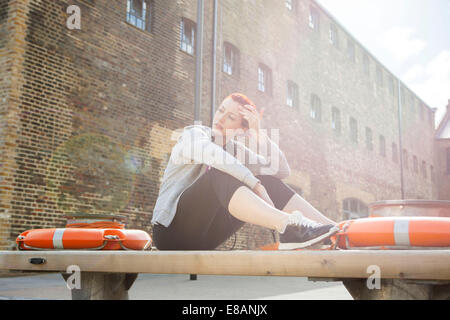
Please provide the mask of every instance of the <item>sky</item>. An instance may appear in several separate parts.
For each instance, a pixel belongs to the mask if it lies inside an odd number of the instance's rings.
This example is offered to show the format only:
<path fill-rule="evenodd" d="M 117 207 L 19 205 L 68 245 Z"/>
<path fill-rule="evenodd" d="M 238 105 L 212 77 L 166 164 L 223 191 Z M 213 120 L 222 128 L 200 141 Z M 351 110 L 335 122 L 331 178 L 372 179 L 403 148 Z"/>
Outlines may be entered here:
<path fill-rule="evenodd" d="M 450 96 L 450 0 L 315 0 L 323 7 L 355 38 L 378 60 L 431 108 L 437 108 L 436 117 L 436 127 L 444 115 Z"/>

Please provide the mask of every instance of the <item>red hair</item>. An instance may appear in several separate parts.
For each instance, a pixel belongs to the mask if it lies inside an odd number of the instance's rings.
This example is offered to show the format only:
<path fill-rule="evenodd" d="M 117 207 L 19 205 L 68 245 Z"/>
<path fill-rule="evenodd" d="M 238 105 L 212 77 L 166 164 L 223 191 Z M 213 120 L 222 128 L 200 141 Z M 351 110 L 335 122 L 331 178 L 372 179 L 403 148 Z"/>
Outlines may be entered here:
<path fill-rule="evenodd" d="M 241 105 L 250 105 L 256 109 L 257 111 L 258 109 L 252 100 L 251 100 L 245 95 L 241 93 L 232 93 L 225 99 L 230 98 L 232 98 L 232 100 L 240 104 Z"/>
<path fill-rule="evenodd" d="M 232 93 L 225 99 L 229 98 L 243 106 L 245 105 L 249 105 L 256 109 L 259 113 L 259 110 L 253 102 L 252 100 L 251 100 L 245 95 L 241 93 Z M 245 128 L 249 128 L 248 121 L 244 119 L 243 118 L 242 125 Z"/>

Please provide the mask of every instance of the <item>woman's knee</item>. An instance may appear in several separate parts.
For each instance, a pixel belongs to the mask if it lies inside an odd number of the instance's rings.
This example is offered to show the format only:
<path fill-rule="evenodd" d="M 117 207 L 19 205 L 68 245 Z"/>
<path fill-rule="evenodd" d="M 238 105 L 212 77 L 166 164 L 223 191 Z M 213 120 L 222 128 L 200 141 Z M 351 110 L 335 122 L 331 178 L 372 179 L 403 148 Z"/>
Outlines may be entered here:
<path fill-rule="evenodd" d="M 256 178 L 258 178 L 265 187 L 273 185 L 276 186 L 285 185 L 285 183 L 280 179 L 274 176 L 268 175 L 257 175 Z"/>
<path fill-rule="evenodd" d="M 224 172 L 214 168 L 211 168 L 206 174 L 210 175 L 209 176 L 211 189 L 214 190 L 216 196 L 219 201 L 223 207 L 227 208 L 230 200 L 236 190 L 242 186 L 246 186 L 246 184 L 234 177 Z"/>
<path fill-rule="evenodd" d="M 231 184 L 239 186 L 244 185 L 244 183 L 231 175 L 225 172 L 215 168 L 212 168 L 206 173 L 211 175 L 211 178 L 212 182 L 216 182 L 222 185 L 227 184 Z"/>
<path fill-rule="evenodd" d="M 260 175 L 256 176 L 260 180 L 262 184 L 266 189 L 276 208 L 282 210 L 288 202 L 296 192 L 288 185 L 280 179 L 274 176 L 266 175 Z"/>

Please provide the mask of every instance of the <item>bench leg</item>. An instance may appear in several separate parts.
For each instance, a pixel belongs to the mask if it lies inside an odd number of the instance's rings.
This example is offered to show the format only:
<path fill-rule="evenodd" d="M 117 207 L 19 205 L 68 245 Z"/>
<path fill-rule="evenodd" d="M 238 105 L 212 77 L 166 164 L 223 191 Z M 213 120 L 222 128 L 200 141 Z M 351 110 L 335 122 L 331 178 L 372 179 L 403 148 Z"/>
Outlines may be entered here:
<path fill-rule="evenodd" d="M 139 274 L 127 273 L 114 273 L 92 272 L 81 272 L 80 277 L 80 289 L 71 289 L 72 300 L 128 300 L 129 298 L 128 291 L 136 279 Z M 62 275 L 66 282 L 70 275 L 63 273 Z"/>
<path fill-rule="evenodd" d="M 351 279 L 342 281 L 344 285 L 354 299 L 359 300 L 421 300 L 448 299 L 450 296 L 450 286 L 447 282 L 442 284 L 436 283 L 429 283 L 425 282 L 421 283 L 417 281 L 411 281 L 399 279 L 382 279 L 381 282 L 380 289 L 369 289 L 367 286 L 366 279 Z"/>

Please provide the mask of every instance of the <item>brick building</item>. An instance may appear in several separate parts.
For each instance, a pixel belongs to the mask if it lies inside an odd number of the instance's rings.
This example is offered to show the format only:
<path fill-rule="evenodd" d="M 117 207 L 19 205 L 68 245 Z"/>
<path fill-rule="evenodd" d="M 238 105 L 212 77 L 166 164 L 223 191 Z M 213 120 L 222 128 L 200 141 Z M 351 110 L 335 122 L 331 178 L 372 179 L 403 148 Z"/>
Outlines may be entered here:
<path fill-rule="evenodd" d="M 130 227 L 151 230 L 150 221 L 160 182 L 173 142 L 170 138 L 173 130 L 194 123 L 194 110 L 197 0 L 0 0 L 0 249 L 11 248 L 18 233 L 31 228 L 65 226 L 64 213 L 83 212 L 112 212 L 128 216 Z M 292 175 L 284 180 L 297 190 L 314 206 L 335 220 L 367 215 L 367 204 L 379 200 L 408 198 L 437 200 L 439 192 L 436 185 L 434 138 L 434 112 L 368 51 L 327 12 L 312 0 L 221 0 L 217 8 L 216 82 L 212 84 L 214 1 L 205 1 L 204 11 L 202 109 L 199 117 L 205 125 L 210 123 L 212 89 L 215 89 L 216 104 L 231 92 L 243 92 L 265 109 L 264 128 L 280 128 L 280 147 L 285 153 L 292 169 Z M 272 240 L 272 232 L 247 224 L 236 236 L 224 244 L 223 248 L 253 248 Z M 74 16 L 68 9 L 72 4 L 79 8 L 81 29 L 69 28 L 68 20 Z"/>
<path fill-rule="evenodd" d="M 436 151 L 438 172 L 437 173 L 440 178 L 437 182 L 438 184 L 437 188 L 439 189 L 438 199 L 446 200 L 450 200 L 450 100 L 448 100 L 447 110 L 436 131 L 436 145 L 435 149 Z"/>

